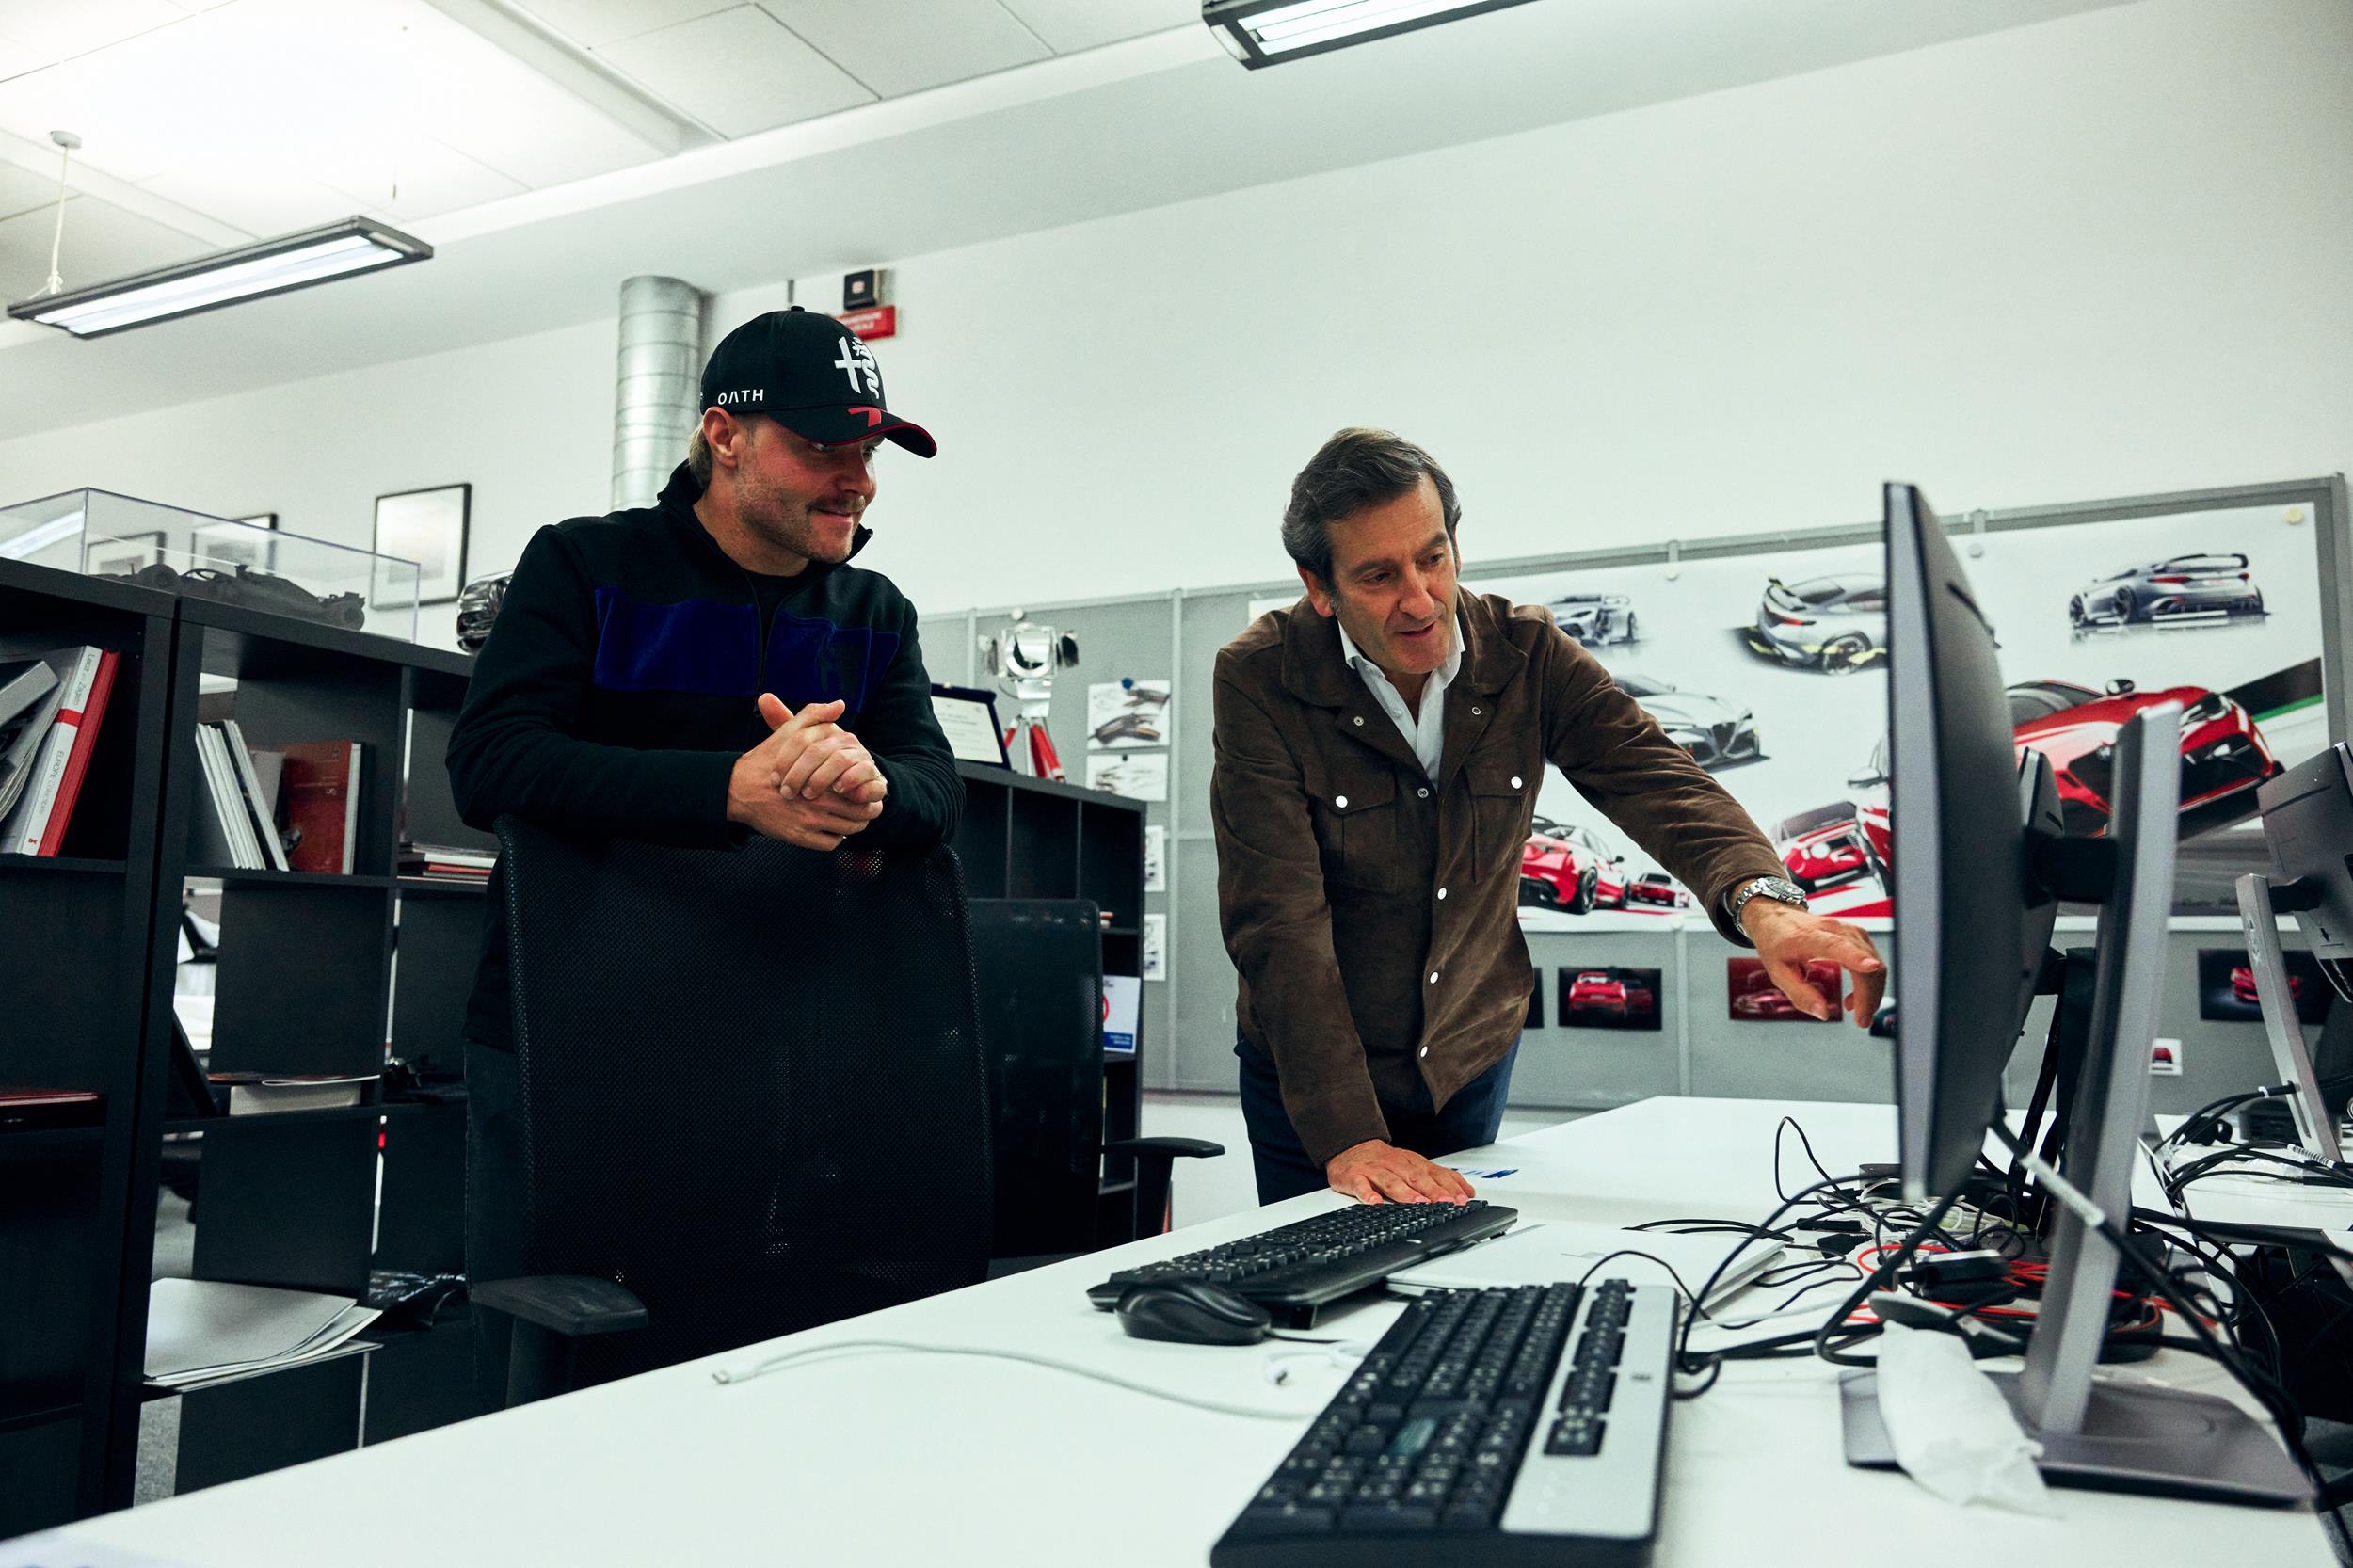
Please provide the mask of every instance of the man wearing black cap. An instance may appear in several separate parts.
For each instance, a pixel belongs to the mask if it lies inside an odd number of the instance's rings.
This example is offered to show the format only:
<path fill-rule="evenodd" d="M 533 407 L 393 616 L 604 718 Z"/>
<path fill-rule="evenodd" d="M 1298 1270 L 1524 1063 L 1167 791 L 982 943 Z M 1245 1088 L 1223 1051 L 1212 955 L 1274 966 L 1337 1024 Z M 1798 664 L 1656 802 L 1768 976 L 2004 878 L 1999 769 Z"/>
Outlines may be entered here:
<path fill-rule="evenodd" d="M 927 458 L 936 447 L 924 429 L 888 411 L 880 372 L 868 346 L 833 319 L 796 309 L 761 315 L 728 333 L 702 373 L 702 415 L 688 455 L 652 505 L 542 527 L 521 553 L 447 750 L 455 798 L 465 822 L 487 831 L 503 812 L 569 831 L 720 848 L 755 832 L 824 852 L 844 843 L 926 846 L 952 836 L 964 800 L 952 756 L 933 714 L 913 606 L 885 576 L 847 565 L 871 537 L 860 520 L 876 494 L 873 461 L 885 440 Z M 513 1079 L 501 893 L 494 871 L 477 983 L 467 1011 L 471 1159 L 488 1192 L 517 1188 L 480 1168 L 480 1134 Z"/>

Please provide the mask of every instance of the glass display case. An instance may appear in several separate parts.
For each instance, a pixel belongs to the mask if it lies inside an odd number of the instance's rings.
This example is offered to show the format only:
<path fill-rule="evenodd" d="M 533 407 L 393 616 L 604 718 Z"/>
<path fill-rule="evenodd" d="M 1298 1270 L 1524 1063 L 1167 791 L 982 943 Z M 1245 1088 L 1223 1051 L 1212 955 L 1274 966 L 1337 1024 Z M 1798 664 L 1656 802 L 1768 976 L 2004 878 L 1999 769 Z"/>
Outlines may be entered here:
<path fill-rule="evenodd" d="M 421 567 L 417 563 L 276 529 L 273 520 L 226 519 L 91 488 L 0 507 L 0 555 L 100 577 L 135 581 L 169 591 L 408 641 L 415 640 Z"/>

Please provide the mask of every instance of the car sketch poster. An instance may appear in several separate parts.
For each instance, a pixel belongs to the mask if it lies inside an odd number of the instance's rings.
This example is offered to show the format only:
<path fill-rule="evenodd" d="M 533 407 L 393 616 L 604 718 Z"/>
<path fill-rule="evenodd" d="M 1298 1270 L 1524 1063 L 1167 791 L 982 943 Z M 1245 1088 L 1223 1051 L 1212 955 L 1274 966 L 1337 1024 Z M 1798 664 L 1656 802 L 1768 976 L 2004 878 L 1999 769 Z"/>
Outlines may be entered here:
<path fill-rule="evenodd" d="M 1167 679 L 1147 680 L 1126 677 L 1120 680 L 1091 683 L 1088 688 L 1087 713 L 1090 750 L 1120 750 L 1160 747 L 1168 744 L 1172 682 Z"/>
<path fill-rule="evenodd" d="M 2059 769 L 2077 829 L 2096 828 L 2105 810 L 2081 761 L 2134 706 L 2169 691 L 2192 710 L 2185 739 L 2185 799 L 2212 792 L 2185 810 L 2180 903 L 2188 907 L 2227 907 L 2230 877 L 2263 859 L 2251 785 L 2266 760 L 2292 766 L 2328 744 L 2319 675 L 2320 598 L 2314 529 L 2305 508 L 2272 505 L 1954 536 L 1955 550 L 1994 624 L 2016 717 Z M 1887 725 L 1882 551 L 1875 542 L 1685 562 L 1673 579 L 1662 564 L 1467 580 L 1465 588 L 1545 606 L 1694 751 L 1726 739 L 1728 755 L 1700 760 L 1753 816 L 1793 859 L 1808 854 L 1807 835 L 1830 847 L 1808 860 L 1819 906 L 1833 913 L 1883 914 L 1884 785 L 1872 779 Z M 1625 854 L 1626 875 L 1657 868 L 1556 773 L 1547 773 L 1537 815 L 1591 831 Z"/>

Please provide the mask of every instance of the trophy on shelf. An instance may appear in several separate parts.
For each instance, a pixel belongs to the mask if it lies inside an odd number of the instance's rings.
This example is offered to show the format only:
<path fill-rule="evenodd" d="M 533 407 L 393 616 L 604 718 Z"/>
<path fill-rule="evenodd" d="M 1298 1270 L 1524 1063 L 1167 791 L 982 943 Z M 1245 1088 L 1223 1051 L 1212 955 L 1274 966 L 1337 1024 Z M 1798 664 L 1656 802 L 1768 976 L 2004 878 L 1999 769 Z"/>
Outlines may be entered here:
<path fill-rule="evenodd" d="M 997 635 L 980 638 L 981 661 L 1001 689 L 1016 700 L 1016 716 L 1005 736 L 1008 760 L 1016 771 L 1060 781 L 1066 777 L 1045 725 L 1048 711 L 1055 670 L 1076 666 L 1080 656 L 1076 636 L 1027 619 L 1024 611 L 1016 609 L 1009 624 Z"/>

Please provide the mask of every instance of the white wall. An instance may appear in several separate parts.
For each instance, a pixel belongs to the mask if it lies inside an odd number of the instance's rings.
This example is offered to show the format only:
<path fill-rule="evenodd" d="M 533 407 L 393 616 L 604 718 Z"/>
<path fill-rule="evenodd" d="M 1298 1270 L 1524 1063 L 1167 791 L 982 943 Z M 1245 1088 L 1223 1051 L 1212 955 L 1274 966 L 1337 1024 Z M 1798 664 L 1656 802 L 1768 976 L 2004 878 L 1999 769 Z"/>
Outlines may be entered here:
<path fill-rule="evenodd" d="M 1289 475 L 1324 435 L 1345 423 L 1388 424 L 1431 446 L 1458 480 L 1474 561 L 1635 540 L 1864 520 L 1883 476 L 1915 478 L 1946 508 L 2009 505 L 2311 474 L 2345 467 L 2353 441 L 2353 8 L 2339 0 L 2145 0 L 2139 4 L 1706 97 L 894 264 L 906 332 L 880 348 L 894 404 L 934 427 L 943 456 L 888 467 L 870 555 L 929 611 L 1248 582 L 1286 573 L 1273 528 Z M 605 504 L 614 338 L 610 322 L 0 444 L 0 497 L 94 483 L 231 514 L 276 508 L 289 528 L 364 543 L 375 494 L 465 478 L 477 485 L 472 570 L 504 567 L 538 524 Z M 784 302 L 782 284 L 714 300 L 718 326 Z"/>

